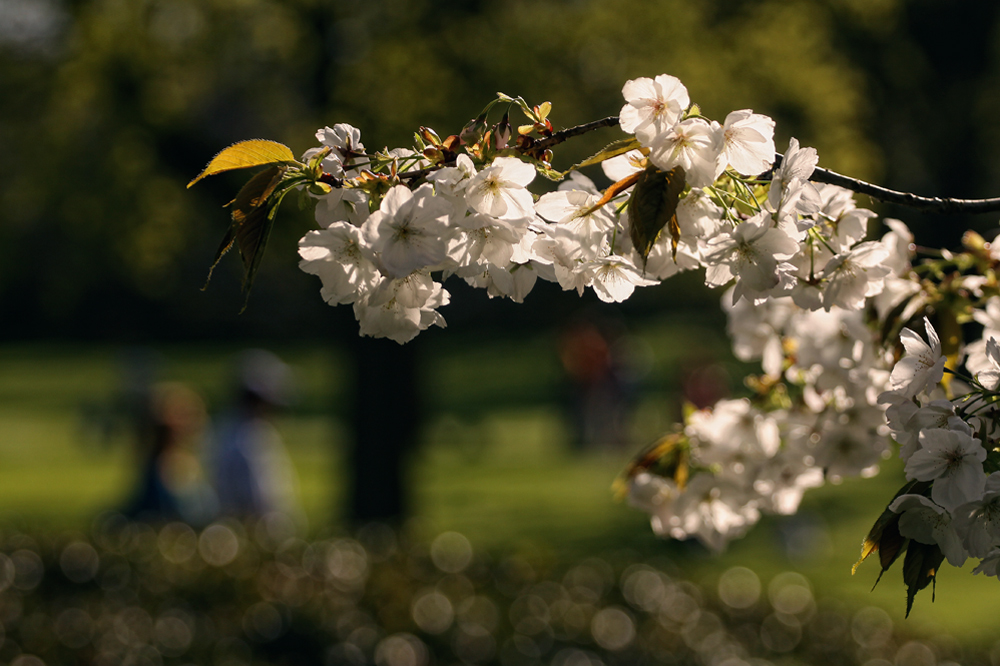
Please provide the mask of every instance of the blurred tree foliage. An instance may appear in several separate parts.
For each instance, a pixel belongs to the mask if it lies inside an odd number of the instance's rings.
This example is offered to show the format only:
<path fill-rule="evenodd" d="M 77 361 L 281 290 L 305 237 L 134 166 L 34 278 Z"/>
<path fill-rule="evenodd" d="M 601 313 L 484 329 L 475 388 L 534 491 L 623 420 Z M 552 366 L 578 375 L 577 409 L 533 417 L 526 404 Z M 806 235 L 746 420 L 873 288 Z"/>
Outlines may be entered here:
<path fill-rule="evenodd" d="M 314 279 L 297 271 L 296 239 L 311 225 L 309 212 L 284 211 L 246 314 L 237 318 L 239 269 L 232 259 L 206 293 L 199 293 L 213 251 L 228 222 L 221 208 L 240 184 L 240 177 L 219 177 L 186 192 L 184 186 L 215 152 L 237 140 L 260 137 L 282 141 L 298 152 L 312 146 L 315 128 L 344 121 L 359 126 L 367 147 L 405 145 L 420 124 L 451 134 L 476 115 L 497 90 L 553 103 L 555 124 L 571 125 L 618 112 L 625 79 L 667 72 L 680 76 L 707 114 L 721 120 L 729 110 L 751 107 L 778 120 L 780 147 L 791 135 L 819 149 L 823 165 L 869 179 L 892 173 L 929 195 L 957 180 L 936 180 L 942 153 L 961 164 L 958 195 L 985 195 L 972 176 L 998 172 L 979 146 L 996 145 L 996 129 L 982 127 L 1000 102 L 995 93 L 998 54 L 990 49 L 997 11 L 984 2 L 967 27 L 946 16 L 949 49 L 926 50 L 932 32 L 942 39 L 933 3 L 890 0 L 778 0 L 689 2 L 685 0 L 386 0 L 381 2 L 300 0 L 2 0 L 0 9 L 0 105 L 0 298 L 6 338 L 45 335 L 113 338 L 232 335 L 322 336 L 350 316 L 323 305 Z M 618 135 L 612 130 L 567 146 L 556 162 L 565 166 Z M 933 155 L 917 149 L 946 136 L 961 136 Z M 965 115 L 980 122 L 979 129 L 953 131 Z"/>

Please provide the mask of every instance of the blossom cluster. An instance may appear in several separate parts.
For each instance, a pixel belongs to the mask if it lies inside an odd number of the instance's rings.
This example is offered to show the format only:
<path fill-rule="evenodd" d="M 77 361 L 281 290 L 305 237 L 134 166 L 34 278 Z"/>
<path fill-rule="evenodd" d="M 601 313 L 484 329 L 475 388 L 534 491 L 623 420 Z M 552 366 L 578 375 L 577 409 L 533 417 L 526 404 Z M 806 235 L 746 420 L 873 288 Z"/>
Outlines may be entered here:
<path fill-rule="evenodd" d="M 478 164 L 469 154 L 459 153 L 451 165 L 433 165 L 421 154 L 404 148 L 385 153 L 428 174 L 417 184 L 384 178 L 386 193 L 363 185 L 376 176 L 356 163 L 364 152 L 359 130 L 343 123 L 316 133 L 326 152 L 322 168 L 345 182 L 317 199 L 316 218 L 320 227 L 300 240 L 301 269 L 321 277 L 323 298 L 330 304 L 352 304 L 363 334 L 406 342 L 429 326 L 446 324 L 438 309 L 450 299 L 440 280 L 454 275 L 495 295 L 521 302 L 540 277 L 581 293 L 589 287 L 606 303 L 626 300 L 637 287 L 652 285 L 680 271 L 705 267 L 707 284 L 718 287 L 735 280 L 734 301 L 743 298 L 758 304 L 785 295 L 806 309 L 860 308 L 866 298 L 880 292 L 888 270 L 883 264 L 889 251 L 877 242 L 862 242 L 871 212 L 855 208 L 849 192 L 832 186 L 816 187 L 808 179 L 818 159 L 814 149 L 800 147 L 794 139 L 767 188 L 747 178 L 768 170 L 774 158 L 773 120 L 745 109 L 729 114 L 723 124 L 702 118 L 679 79 L 664 74 L 653 79 L 636 79 L 625 84 L 621 128 L 637 137 L 638 149 L 602 162 L 604 173 L 619 182 L 640 171 L 683 169 L 686 187 L 676 206 L 676 234 L 661 233 L 645 257 L 631 242 L 630 218 L 622 215 L 634 186 L 619 193 L 624 205 L 603 201 L 592 181 L 575 170 L 555 191 L 535 197 L 527 188 L 536 176 L 536 168 L 498 138 L 499 150 L 491 162 Z"/>
<path fill-rule="evenodd" d="M 788 515 L 796 512 L 805 490 L 847 477 L 875 475 L 881 460 L 890 454 L 884 406 L 878 402 L 879 395 L 889 387 L 891 358 L 880 352 L 874 330 L 866 324 L 867 311 L 833 304 L 827 309 L 820 306 L 824 298 L 797 298 L 794 288 L 791 294 L 754 301 L 723 298 L 735 355 L 745 361 L 761 360 L 763 375 L 757 380 L 762 394 L 756 399 L 723 399 L 710 409 L 692 412 L 676 435 L 676 446 L 684 447 L 687 469 L 681 476 L 638 470 L 631 476 L 630 501 L 651 513 L 654 531 L 677 538 L 695 537 L 712 550 L 721 551 L 729 540 L 743 535 L 764 513 Z M 909 232 L 899 221 L 892 221 L 892 228 L 881 240 L 864 242 L 867 250 L 880 256 L 877 296 L 885 313 L 911 294 Z M 834 239 L 835 221 L 822 216 L 813 229 Z M 826 196 L 832 193 L 826 186 L 819 191 Z"/>
<path fill-rule="evenodd" d="M 892 501 L 888 508 L 897 515 L 900 535 L 923 544 L 936 546 L 952 566 L 962 566 L 969 557 L 982 558 L 974 572 L 1000 576 L 1000 474 L 994 449 L 998 431 L 996 403 L 1000 372 L 1000 297 L 993 296 L 971 314 L 984 326 L 981 337 L 966 347 L 963 354 L 970 377 L 945 377 L 946 360 L 939 335 L 928 320 L 924 320 L 926 341 L 914 330 L 904 328 L 901 338 L 907 354 L 893 368 L 888 389 L 878 399 L 888 405 L 886 416 L 894 438 L 900 445 L 900 456 L 905 463 L 905 475 L 914 485 Z"/>
<path fill-rule="evenodd" d="M 746 531 L 763 513 L 794 514 L 806 489 L 849 476 L 875 474 L 895 438 L 910 482 L 886 509 L 904 539 L 935 547 L 956 567 L 970 556 L 983 558 L 977 570 L 1000 576 L 1000 461 L 990 461 L 1000 422 L 993 408 L 1000 394 L 1000 295 L 995 274 L 1000 259 L 984 241 L 977 249 L 985 269 L 934 281 L 915 264 L 913 236 L 900 220 L 884 220 L 888 231 L 878 239 L 867 239 L 874 212 L 857 207 L 850 190 L 811 181 L 819 156 L 793 139 L 777 164 L 772 119 L 747 109 L 733 111 L 722 124 L 704 117 L 679 79 L 665 75 L 627 81 L 618 124 L 631 137 L 590 158 L 614 184 L 603 193 L 574 167 L 555 191 L 537 195 L 528 190 L 538 173 L 553 178 L 546 144 L 528 136 L 553 137 L 546 110 L 522 108 L 535 124 L 523 127 L 512 145 L 508 117 L 486 132 L 485 113 L 460 134 L 443 141 L 423 127 L 413 148 L 366 153 L 358 129 L 342 123 L 316 132 L 321 146 L 305 153 L 336 186 L 314 189 L 318 227 L 299 242 L 302 270 L 319 276 L 327 303 L 353 305 L 362 334 L 406 342 L 432 325 L 446 325 L 439 309 L 450 300 L 442 282 L 453 275 L 496 296 L 522 301 L 540 278 L 581 294 L 591 288 L 602 301 L 618 302 L 681 271 L 703 269 L 707 286 L 726 289 L 722 298 L 736 357 L 762 363 L 753 398 L 723 399 L 710 409 L 690 412 L 684 421 L 630 466 L 625 481 L 631 503 L 649 512 L 655 532 L 677 538 L 696 538 L 715 552 Z M 963 382 L 944 375 L 945 355 L 935 329 L 925 320 L 926 341 L 906 324 L 928 314 L 953 312 L 959 299 L 945 303 L 945 292 L 965 297 L 964 318 L 984 326 L 980 340 L 950 351 L 952 372 L 963 364 L 971 376 Z"/>
<path fill-rule="evenodd" d="M 454 164 L 429 173 L 427 181 L 412 189 L 403 184 L 393 185 L 374 211 L 369 194 L 359 188 L 340 187 L 321 197 L 315 213 L 321 229 L 309 232 L 300 242 L 301 269 L 321 277 L 323 298 L 330 304 L 353 304 L 362 335 L 390 338 L 403 344 L 431 325 L 446 325 L 437 309 L 449 302 L 449 294 L 433 276 L 457 276 L 472 285 L 485 288 L 490 296 L 504 296 L 521 303 L 539 276 L 581 291 L 591 286 L 604 301 L 622 301 L 639 285 L 652 284 L 630 259 L 615 254 L 610 246 L 616 223 L 611 205 L 583 215 L 579 215 L 601 197 L 589 179 L 578 175 L 559 190 L 535 200 L 526 187 L 536 176 L 535 166 L 511 156 L 501 156 L 479 169 L 467 154 L 459 154 Z M 316 136 L 332 150 L 323 163 L 324 170 L 353 175 L 341 156 L 362 149 L 359 130 L 344 124 L 322 130 Z M 418 169 L 428 164 L 410 151 L 396 151 Z"/>
<path fill-rule="evenodd" d="M 592 181 L 575 170 L 555 191 L 534 197 L 527 188 L 537 174 L 534 166 L 513 154 L 501 154 L 479 167 L 468 153 L 458 154 L 453 165 L 430 169 L 420 185 L 393 184 L 377 201 L 369 189 L 348 185 L 364 181 L 364 170 L 354 164 L 364 152 L 359 130 L 344 124 L 321 130 L 316 136 L 326 150 L 322 168 L 346 183 L 319 197 L 315 215 L 321 229 L 309 232 L 300 242 L 301 269 L 321 277 L 323 299 L 332 304 L 353 304 L 363 335 L 384 336 L 403 343 L 431 325 L 445 325 L 438 308 L 448 302 L 448 293 L 436 277 L 456 276 L 495 295 L 522 301 L 538 278 L 557 282 L 566 290 L 593 289 L 604 302 L 623 301 L 639 286 L 652 285 L 681 271 L 705 268 L 705 282 L 713 288 L 733 284 L 724 297 L 737 356 L 744 360 L 760 359 L 771 384 L 784 377 L 803 396 L 793 404 L 762 406 L 745 399 L 722 401 L 714 409 L 692 414 L 683 432 L 694 472 L 682 487 L 674 480 L 644 472 L 631 478 L 633 501 L 651 512 L 655 530 L 680 538 L 695 536 L 716 550 L 755 522 L 762 511 L 793 513 L 805 489 L 821 484 L 824 478 L 871 473 L 887 449 L 883 408 L 875 401 L 889 376 L 884 358 L 878 356 L 862 307 L 876 298 L 885 312 L 914 291 L 908 273 L 910 234 L 900 222 L 880 241 L 864 241 L 872 212 L 856 206 L 849 190 L 809 182 L 819 156 L 793 139 L 769 181 L 752 178 L 771 168 L 775 153 L 772 120 L 749 110 L 733 111 L 722 124 L 703 118 L 678 78 L 664 75 L 627 82 L 620 128 L 636 137 L 638 148 L 601 162 L 606 177 L 623 184 L 640 172 L 682 169 L 686 185 L 676 204 L 676 232 L 659 234 L 645 258 L 633 244 L 629 226 L 637 218 L 625 214 L 637 184 L 620 192 L 624 205 L 603 201 Z M 398 149 L 388 152 L 414 170 L 431 166 L 420 152 Z"/>

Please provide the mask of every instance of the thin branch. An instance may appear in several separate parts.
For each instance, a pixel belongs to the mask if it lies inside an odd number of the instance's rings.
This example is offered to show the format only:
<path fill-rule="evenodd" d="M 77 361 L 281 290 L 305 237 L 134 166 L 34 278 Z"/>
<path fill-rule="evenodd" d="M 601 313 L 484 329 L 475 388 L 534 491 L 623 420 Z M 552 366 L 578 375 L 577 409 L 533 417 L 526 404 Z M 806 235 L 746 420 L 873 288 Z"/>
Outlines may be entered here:
<path fill-rule="evenodd" d="M 871 197 L 880 201 L 931 212 L 948 214 L 953 213 L 991 213 L 1000 211 L 1000 198 L 976 199 L 966 199 L 925 197 L 909 193 L 892 190 L 817 167 L 810 177 L 811 181 L 835 185 Z M 781 164 L 783 156 L 776 153 L 774 168 L 778 168 Z"/>
<path fill-rule="evenodd" d="M 434 165 L 420 169 L 402 172 L 397 173 L 397 179 L 416 180 L 423 178 L 445 166 L 453 166 L 453 164 L 447 163 Z"/>
<path fill-rule="evenodd" d="M 619 119 L 616 115 L 605 118 L 555 132 L 549 137 L 536 141 L 532 146 L 533 149 L 544 150 L 563 142 L 570 138 L 584 134 L 591 131 L 605 127 L 611 127 L 619 124 Z"/>

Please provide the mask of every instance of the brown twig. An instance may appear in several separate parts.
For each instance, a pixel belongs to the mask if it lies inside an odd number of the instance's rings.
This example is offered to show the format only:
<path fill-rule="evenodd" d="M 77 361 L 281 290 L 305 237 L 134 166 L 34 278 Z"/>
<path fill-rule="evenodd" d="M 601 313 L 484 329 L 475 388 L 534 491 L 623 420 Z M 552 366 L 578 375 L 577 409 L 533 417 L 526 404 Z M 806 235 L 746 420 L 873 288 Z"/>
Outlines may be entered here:
<path fill-rule="evenodd" d="M 539 140 L 532 144 L 532 149 L 543 151 L 568 139 L 601 128 L 614 126 L 619 124 L 619 119 L 616 115 L 605 118 L 555 132 L 549 137 Z"/>

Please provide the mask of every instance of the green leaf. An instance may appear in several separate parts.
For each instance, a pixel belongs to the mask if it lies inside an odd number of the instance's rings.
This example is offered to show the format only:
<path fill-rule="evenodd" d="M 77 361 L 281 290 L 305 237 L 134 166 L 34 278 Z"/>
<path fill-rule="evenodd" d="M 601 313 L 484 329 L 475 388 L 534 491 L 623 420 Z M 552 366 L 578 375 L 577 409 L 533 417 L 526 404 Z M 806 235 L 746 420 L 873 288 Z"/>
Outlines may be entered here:
<path fill-rule="evenodd" d="M 575 164 L 565 171 L 564 175 L 571 171 L 596 164 L 641 147 L 639 141 L 634 138 L 623 139 L 613 142 L 605 147 L 599 152 L 577 164 Z"/>
<path fill-rule="evenodd" d="M 244 271 L 243 289 L 248 290 L 253 278 L 249 267 L 255 262 L 247 259 L 262 253 L 263 247 L 255 247 L 251 240 L 255 236 L 259 235 L 258 227 L 268 224 L 269 211 L 275 207 L 277 203 L 269 201 L 287 169 L 282 166 L 273 166 L 256 174 L 243 186 L 235 199 L 226 206 L 232 206 L 231 223 L 216 253 L 204 288 L 207 287 L 215 268 L 221 259 L 232 247 L 236 243 L 243 258 Z M 254 263 L 253 273 L 257 269 Z M 263 237 L 266 242 L 266 234 Z"/>
<path fill-rule="evenodd" d="M 521 96 L 513 99 L 512 101 L 518 105 L 526 117 L 534 123 L 539 121 L 539 119 L 532 108 L 526 102 Z"/>
<path fill-rule="evenodd" d="M 234 144 L 218 153 L 209 163 L 202 172 L 187 185 L 188 189 L 202 178 L 231 170 L 284 163 L 291 163 L 296 161 L 294 155 L 288 147 L 280 143 L 267 140 L 249 140 Z"/>
<path fill-rule="evenodd" d="M 903 485 L 886 506 L 863 541 L 860 559 L 852 566 L 852 575 L 856 573 L 859 565 L 873 553 L 879 552 L 881 571 L 878 578 L 892 565 L 901 553 L 906 540 L 899 534 L 898 527 L 899 515 L 888 508 L 895 499 L 904 494 L 925 494 L 931 487 L 931 483 L 913 480 Z"/>
<path fill-rule="evenodd" d="M 883 572 L 889 569 L 902 553 L 904 547 L 906 543 L 907 539 L 900 534 L 898 526 L 900 514 L 887 510 L 885 511 L 892 515 L 888 517 L 879 538 L 878 547 L 880 565 Z"/>
<path fill-rule="evenodd" d="M 685 187 L 685 173 L 683 167 L 678 166 L 665 173 L 652 166 L 640 173 L 639 177 L 629 203 L 630 236 L 637 251 L 645 262 L 661 230 L 669 225 L 675 253 L 680 231 L 676 219 L 676 210 L 681 194 Z"/>
<path fill-rule="evenodd" d="M 260 207 L 273 192 L 281 180 L 286 170 L 283 166 L 273 166 L 258 173 L 248 181 L 229 205 L 233 207 L 232 214 L 233 222 L 242 222 L 253 209 Z"/>
<path fill-rule="evenodd" d="M 236 229 L 235 240 L 244 264 L 244 276 L 241 289 L 246 293 L 247 300 L 254 279 L 264 253 L 265 247 L 273 225 L 278 201 L 274 201 L 254 209 L 243 224 Z M 243 310 L 247 306 L 245 301 Z"/>
<path fill-rule="evenodd" d="M 205 291 L 208 287 L 215 269 L 221 259 L 232 247 L 235 237 L 235 228 L 231 223 L 216 252 L 212 264 L 211 263 L 206 281 L 201 290 Z"/>
<path fill-rule="evenodd" d="M 936 574 L 944 559 L 944 555 L 939 547 L 935 544 L 925 544 L 910 540 L 903 566 L 903 578 L 907 588 L 907 598 L 906 617 L 908 617 L 915 597 L 918 591 L 924 589 L 929 584 L 936 581 Z"/>

